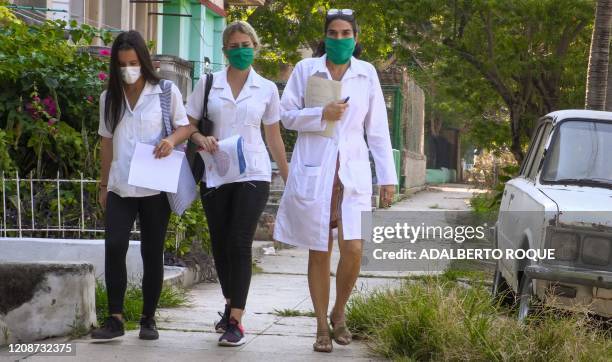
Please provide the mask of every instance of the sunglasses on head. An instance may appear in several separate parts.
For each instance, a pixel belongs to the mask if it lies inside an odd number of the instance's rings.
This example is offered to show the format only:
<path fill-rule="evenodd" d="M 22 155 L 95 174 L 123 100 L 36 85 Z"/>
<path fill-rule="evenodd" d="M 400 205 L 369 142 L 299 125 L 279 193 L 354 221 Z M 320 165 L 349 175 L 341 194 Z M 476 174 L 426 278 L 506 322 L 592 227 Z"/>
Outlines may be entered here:
<path fill-rule="evenodd" d="M 352 17 L 354 15 L 354 11 L 351 9 L 329 9 L 327 13 L 327 17 L 329 17 L 337 15 L 344 15 Z"/>

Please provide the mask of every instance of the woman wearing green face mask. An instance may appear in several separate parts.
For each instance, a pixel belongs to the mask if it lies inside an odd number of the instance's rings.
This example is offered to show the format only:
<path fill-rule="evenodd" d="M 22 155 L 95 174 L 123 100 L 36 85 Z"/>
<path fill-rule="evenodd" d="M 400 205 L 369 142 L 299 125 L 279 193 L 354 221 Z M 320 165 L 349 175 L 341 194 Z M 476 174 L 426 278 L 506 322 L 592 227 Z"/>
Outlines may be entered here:
<path fill-rule="evenodd" d="M 243 152 L 246 163 L 244 172 L 230 183 L 219 185 L 205 174 L 201 183 L 201 197 L 209 228 L 214 260 L 225 303 L 224 311 L 215 326 L 216 331 L 223 334 L 219 339 L 219 344 L 225 346 L 239 346 L 246 342 L 242 320 L 251 278 L 252 262 L 252 243 L 257 224 L 267 202 L 271 179 L 271 161 L 260 130 L 263 122 L 266 143 L 284 181 L 287 177 L 288 169 L 283 142 L 280 133 L 279 93 L 275 84 L 257 74 L 252 67 L 255 51 L 260 44 L 254 29 L 247 23 L 241 21 L 229 24 L 223 34 L 223 49 L 230 65 L 224 70 L 214 73 L 207 104 L 208 118 L 213 122 L 212 135 L 205 136 L 196 131 L 190 138 L 218 160 L 223 161 L 223 153 L 219 151 L 217 141 L 238 135 L 243 139 Z M 203 113 L 206 82 L 204 75 L 189 98 L 186 107 L 188 116 L 192 124 L 197 124 Z"/>
<path fill-rule="evenodd" d="M 333 9 L 328 12 L 325 24 L 325 38 L 319 48 L 318 57 L 302 60 L 297 64 L 285 87 L 281 101 L 281 120 L 286 128 L 299 131 L 292 155 L 289 179 L 279 206 L 274 233 L 275 240 L 309 249 L 308 278 L 310 292 L 317 320 L 317 336 L 313 348 L 320 352 L 332 352 L 332 343 L 327 319 L 330 283 L 330 259 L 333 242 L 332 230 L 337 228 L 340 259 L 336 273 L 336 298 L 329 315 L 334 342 L 343 345 L 351 343 L 351 334 L 345 323 L 345 307 L 359 274 L 362 254 L 361 212 L 371 211 L 372 181 L 369 151 L 375 160 L 377 182 L 380 187 L 380 205 L 387 208 L 392 200 L 397 180 L 390 139 L 385 102 L 376 71 L 372 65 L 359 59 L 358 29 L 352 9 Z M 305 107 L 304 100 L 307 85 L 312 76 L 341 81 L 341 98 L 322 107 Z M 328 122 L 335 122 L 332 137 L 322 136 L 319 131 L 326 129 Z"/>

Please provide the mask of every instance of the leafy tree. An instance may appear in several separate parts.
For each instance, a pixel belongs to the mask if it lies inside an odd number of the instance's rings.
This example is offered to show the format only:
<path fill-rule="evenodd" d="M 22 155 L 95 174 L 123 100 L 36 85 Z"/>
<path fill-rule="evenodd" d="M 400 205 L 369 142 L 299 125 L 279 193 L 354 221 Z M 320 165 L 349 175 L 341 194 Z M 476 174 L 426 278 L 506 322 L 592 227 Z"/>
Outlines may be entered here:
<path fill-rule="evenodd" d="M 298 60 L 300 47 L 312 48 L 321 37 L 325 10 L 329 8 L 351 8 L 355 10 L 361 27 L 360 41 L 365 48 L 364 59 L 374 61 L 381 69 L 393 62 L 407 67 L 426 91 L 429 99 L 428 116 L 433 129 L 439 126 L 439 122 L 458 122 L 463 129 L 475 130 L 493 116 L 497 120 L 486 137 L 492 137 L 503 129 L 509 130 L 510 138 L 507 142 L 518 163 L 524 158 L 524 144 L 529 139 L 535 120 L 540 116 L 556 109 L 583 107 L 590 28 L 593 20 L 594 0 L 461 0 L 365 1 L 268 0 L 264 6 L 256 9 L 234 8 L 230 11 L 232 17 L 245 19 L 252 23 L 267 45 L 262 55 L 269 75 L 281 63 L 293 63 Z M 499 119 L 508 119 L 506 125 Z"/>
<path fill-rule="evenodd" d="M 293 65 L 303 58 L 301 51 L 306 50 L 315 51 L 319 43 L 324 37 L 324 22 L 327 9 L 332 8 L 351 8 L 358 14 L 368 14 L 368 16 L 358 16 L 358 22 L 360 26 L 359 41 L 364 47 L 362 58 L 372 61 L 384 60 L 393 54 L 393 30 L 385 17 L 385 6 L 388 1 L 334 1 L 312 0 L 266 0 L 265 5 L 256 8 L 242 7 L 229 7 L 228 12 L 228 20 L 247 20 L 257 31 L 263 44 L 263 48 L 257 61 L 257 68 L 270 78 L 278 75 L 281 65 Z"/>

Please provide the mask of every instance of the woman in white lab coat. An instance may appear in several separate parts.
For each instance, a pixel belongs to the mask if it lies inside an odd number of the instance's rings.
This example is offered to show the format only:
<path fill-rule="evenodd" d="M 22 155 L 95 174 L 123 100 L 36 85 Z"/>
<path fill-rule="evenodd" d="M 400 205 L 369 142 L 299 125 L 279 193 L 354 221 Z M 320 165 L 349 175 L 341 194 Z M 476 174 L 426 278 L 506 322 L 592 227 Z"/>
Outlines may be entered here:
<path fill-rule="evenodd" d="M 284 90 L 281 100 L 281 121 L 286 128 L 298 131 L 298 138 L 291 158 L 289 177 L 279 208 L 274 234 L 275 240 L 310 249 L 308 271 L 309 286 L 317 320 L 317 337 L 313 347 L 315 351 L 331 352 L 332 344 L 327 320 L 330 280 L 330 258 L 332 247 L 332 228 L 338 227 L 340 258 L 336 275 L 336 300 L 329 317 L 335 342 L 344 345 L 351 343 L 351 335 L 345 324 L 345 307 L 359 273 L 362 253 L 361 211 L 371 211 L 372 179 L 368 148 L 375 162 L 377 183 L 381 186 L 380 201 L 385 208 L 391 202 L 397 181 L 392 152 L 385 103 L 376 70 L 371 64 L 356 58 L 360 52 L 357 37 L 358 28 L 351 9 L 331 9 L 327 15 L 325 25 L 325 40 L 320 48 L 320 57 L 302 60 L 296 66 Z M 341 99 L 321 107 L 305 108 L 304 96 L 308 78 L 313 75 L 341 81 L 342 85 Z M 324 130 L 328 122 L 337 120 L 332 138 L 313 133 Z"/>

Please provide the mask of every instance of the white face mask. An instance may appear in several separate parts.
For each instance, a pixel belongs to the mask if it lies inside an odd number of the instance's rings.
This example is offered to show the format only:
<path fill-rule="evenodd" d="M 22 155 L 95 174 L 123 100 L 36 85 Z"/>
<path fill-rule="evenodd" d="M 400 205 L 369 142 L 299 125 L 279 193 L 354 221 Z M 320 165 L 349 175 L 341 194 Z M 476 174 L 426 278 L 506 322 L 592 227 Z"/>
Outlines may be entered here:
<path fill-rule="evenodd" d="M 128 67 L 121 67 L 121 73 L 123 81 L 128 84 L 133 84 L 140 78 L 141 74 L 141 70 L 140 66 L 132 66 Z"/>

